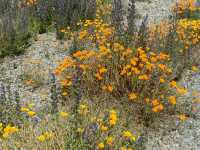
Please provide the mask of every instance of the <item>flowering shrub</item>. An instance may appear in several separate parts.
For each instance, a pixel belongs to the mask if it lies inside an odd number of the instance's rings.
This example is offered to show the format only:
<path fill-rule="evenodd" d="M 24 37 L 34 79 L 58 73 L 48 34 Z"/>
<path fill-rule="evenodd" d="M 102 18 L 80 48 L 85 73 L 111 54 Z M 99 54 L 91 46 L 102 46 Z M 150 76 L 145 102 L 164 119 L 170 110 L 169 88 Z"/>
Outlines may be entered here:
<path fill-rule="evenodd" d="M 167 21 L 165 21 L 165 20 L 160 23 L 155 25 L 151 25 L 149 31 L 148 46 L 152 49 L 156 49 L 160 51 L 165 51 L 169 53 L 171 57 L 171 65 L 174 69 L 174 75 L 176 79 L 180 79 L 180 77 L 185 67 L 186 68 L 191 67 L 192 64 L 196 64 L 199 60 L 199 58 L 195 55 L 198 55 L 198 48 L 200 40 L 199 33 L 199 20 L 197 16 L 199 16 L 199 12 L 197 14 L 196 11 L 200 11 L 199 10 L 199 6 L 197 6 L 197 1 L 192 0 L 184 1 L 179 0 L 177 4 L 176 4 L 174 5 L 174 15 L 172 19 Z M 188 16 L 184 16 L 180 17 L 181 13 L 182 14 L 187 11 L 190 15 Z M 181 8 L 182 12 L 176 9 L 175 8 Z M 196 17 L 193 16 L 196 15 Z"/>
<path fill-rule="evenodd" d="M 5 138 L 7 138 L 13 134 L 19 131 L 20 130 L 16 127 L 15 126 L 11 126 L 9 125 L 4 128 L 3 129 L 3 125 L 1 123 L 0 126 L 0 132 L 2 133 L 2 137 Z"/>
<path fill-rule="evenodd" d="M 33 108 L 39 104 L 27 104 L 27 101 L 19 101 L 19 95 L 16 91 L 15 103 L 2 103 L 0 109 L 3 117 L 0 118 L 0 147 L 3 149 L 96 149 L 113 149 L 128 150 L 143 149 L 147 128 L 155 116 L 160 116 L 167 112 L 173 113 L 178 104 L 178 96 L 187 94 L 187 89 L 181 86 L 175 81 L 174 76 L 177 64 L 188 65 L 187 59 L 191 59 L 189 52 L 197 47 L 200 42 L 200 24 L 198 19 L 193 19 L 180 15 L 184 14 L 186 9 L 192 12 L 198 11 L 192 0 L 184 1 L 180 1 L 176 6 L 176 11 L 180 18 L 172 20 L 164 21 L 159 24 L 147 26 L 147 16 L 144 20 L 138 33 L 135 26 L 133 33 L 129 32 L 126 27 L 122 28 L 124 34 L 117 34 L 116 29 L 110 20 L 112 8 L 109 1 L 96 0 L 96 1 L 90 0 L 91 4 L 97 4 L 96 19 L 79 21 L 76 25 L 77 17 L 74 23 L 70 15 L 77 11 L 76 9 L 66 14 L 66 11 L 71 10 L 66 4 L 71 1 L 58 0 L 56 4 L 59 9 L 55 11 L 60 18 L 54 22 L 58 23 L 56 27 L 58 31 L 68 38 L 74 41 L 74 51 L 63 59 L 57 67 L 54 72 L 57 78 L 53 75 L 50 84 L 50 95 L 51 101 L 46 102 L 44 110 L 42 108 Z M 24 3 L 28 8 L 37 8 L 39 3 L 43 6 L 41 10 L 46 11 L 46 6 L 42 2 L 50 3 L 42 0 L 25 0 Z M 36 88 L 37 80 L 27 74 L 28 79 L 24 80 L 25 86 Z M 180 110 L 176 110 L 180 113 L 177 117 L 181 122 L 185 121 L 189 118 L 189 114 L 183 114 Z M 66 27 L 65 25 L 72 25 L 78 26 L 78 31 L 73 31 L 70 26 Z M 10 97 L 2 90 L 4 102 Z M 44 22 L 48 11 L 40 14 Z M 192 66 L 192 71 L 198 71 L 198 66 Z M 35 75 L 43 73 L 37 67 Z M 48 105 L 52 106 L 52 111 L 47 111 Z M 34 59 L 34 65 L 42 62 Z M 132 1 L 132 12 L 134 12 L 134 1 Z M 83 11 L 90 12 L 92 10 L 87 10 L 84 5 Z M 31 72 L 29 66 L 27 66 L 26 72 Z M 43 99 L 48 99 L 46 91 Z M 138 44 L 134 43 L 141 39 L 143 40 Z M 195 103 L 199 102 L 199 99 L 194 99 Z M 79 1 L 73 0 L 74 5 Z M 66 18 L 70 21 L 65 24 Z M 132 21 L 129 25 L 134 22 L 134 16 Z M 177 56 L 181 56 L 178 61 Z M 118 19 L 122 21 L 123 17 Z M 61 103 L 58 102 L 63 98 Z M 117 8 L 115 13 L 118 13 Z"/>
<path fill-rule="evenodd" d="M 0 38 L 0 57 L 4 57 L 8 55 L 18 55 L 22 53 L 29 44 L 30 38 L 38 32 L 40 33 L 45 33 L 51 29 L 56 28 L 57 32 L 57 38 L 62 39 L 64 35 L 59 31 L 68 26 L 75 28 L 76 24 L 80 19 L 89 18 L 93 18 L 96 10 L 96 1 L 92 0 L 88 1 L 84 0 L 80 3 L 77 1 L 72 1 L 60 0 L 56 1 L 52 0 L 18 0 L 13 2 L 5 0 L 2 0 L 0 8 L 0 31 L 1 29 Z"/>
<path fill-rule="evenodd" d="M 179 36 L 180 41 L 182 42 L 186 50 L 192 47 L 195 47 L 200 41 L 200 35 L 199 37 L 200 31 L 200 20 L 194 20 L 184 19 L 180 19 L 178 23 L 177 32 Z"/>
<path fill-rule="evenodd" d="M 36 2 L 34 1 L 13 1 L 15 2 L 1 0 L 1 4 L 0 21 L 0 57 L 4 57 L 8 55 L 18 55 L 22 53 L 29 45 L 30 43 L 30 39 L 34 34 L 35 30 L 35 26 L 31 21 L 31 10 L 30 10 L 28 5 Z M 26 3 L 28 4 L 23 4 Z"/>
<path fill-rule="evenodd" d="M 180 0 L 175 4 L 173 5 L 172 9 L 176 14 L 177 12 L 178 17 L 184 18 L 185 17 L 191 18 L 192 17 L 199 17 L 200 7 L 197 5 L 199 5 L 199 1 L 197 0 Z"/>
<path fill-rule="evenodd" d="M 173 26 L 170 21 L 166 22 L 162 22 L 159 24 L 151 26 L 150 31 L 149 41 L 150 45 L 149 46 L 153 48 L 164 49 L 168 48 L 169 44 L 168 41 L 169 40 L 168 37 L 171 31 L 172 33 L 173 31 L 173 37 L 172 37 L 174 41 L 175 42 L 170 45 L 174 44 L 173 45 L 174 50 L 171 54 L 173 55 L 174 51 L 176 51 L 182 53 L 186 52 L 186 53 L 199 44 L 200 40 L 199 33 L 200 32 L 199 27 L 199 20 L 191 19 L 181 19 L 177 20 L 175 25 Z M 155 41 L 159 41 L 159 45 L 158 42 Z M 159 36 L 158 34 L 159 31 Z"/>
<path fill-rule="evenodd" d="M 77 72 L 81 72 L 79 77 L 80 81 L 80 86 L 82 89 L 83 95 L 87 95 L 90 97 L 95 96 L 111 98 L 112 97 L 120 101 L 125 98 L 131 103 L 136 103 L 142 106 L 148 106 L 145 108 L 150 108 L 154 112 L 160 112 L 164 110 L 165 106 L 176 104 L 176 92 L 170 92 L 175 88 L 179 94 L 183 94 L 187 91 L 184 88 L 177 86 L 175 81 L 171 82 L 170 77 L 173 71 L 167 64 L 170 60 L 170 56 L 162 52 L 158 53 L 152 51 L 148 48 L 144 49 L 140 48 L 127 48 L 115 40 L 113 35 L 114 29 L 107 24 L 104 24 L 101 20 L 95 19 L 97 20 L 86 20 L 82 25 L 83 27 L 78 37 L 81 43 L 83 50 L 75 52 L 72 57 L 68 57 L 64 59 L 55 71 L 55 74 L 59 77 L 63 87 L 64 92 L 70 93 L 74 90 L 73 87 L 73 77 Z"/>
<path fill-rule="evenodd" d="M 119 118 L 119 114 L 117 110 L 111 109 L 104 111 L 102 109 L 99 115 L 96 111 L 94 115 L 92 111 L 86 103 L 81 103 L 78 108 L 79 112 L 79 119 L 75 121 L 74 114 L 64 111 L 60 111 L 58 116 L 54 117 L 50 116 L 43 118 L 41 122 L 38 122 L 37 126 L 29 123 L 28 124 L 24 122 L 23 126 L 20 129 L 16 126 L 6 125 L 0 124 L 0 135 L 1 145 L 5 148 L 22 148 L 26 149 L 31 148 L 47 148 L 63 149 L 66 147 L 72 149 L 84 148 L 87 149 L 102 149 L 106 148 L 117 149 L 122 148 L 127 149 L 136 148 L 136 143 L 140 137 L 139 133 L 133 131 L 132 129 L 121 127 L 121 121 Z M 30 109 L 26 107 L 22 107 L 21 111 L 26 113 L 30 111 Z M 51 121 L 51 124 L 46 123 Z"/>
<path fill-rule="evenodd" d="M 29 6 L 31 6 L 36 5 L 37 1 L 38 0 L 24 0 L 24 3 Z"/>

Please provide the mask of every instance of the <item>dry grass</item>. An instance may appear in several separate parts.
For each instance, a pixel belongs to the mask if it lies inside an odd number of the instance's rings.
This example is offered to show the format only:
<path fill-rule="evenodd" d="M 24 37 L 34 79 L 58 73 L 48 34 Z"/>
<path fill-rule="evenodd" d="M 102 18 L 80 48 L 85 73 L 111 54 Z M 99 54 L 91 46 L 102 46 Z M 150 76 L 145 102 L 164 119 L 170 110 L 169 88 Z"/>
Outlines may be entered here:
<path fill-rule="evenodd" d="M 172 79 L 176 76 L 174 63 L 179 63 L 184 66 L 192 64 L 193 71 L 197 71 L 198 67 L 190 62 L 188 58 L 190 51 L 199 46 L 199 40 L 200 28 L 199 20 L 195 18 L 174 18 L 175 21 L 168 21 L 148 27 L 145 20 L 139 31 L 137 29 L 133 35 L 127 34 L 126 29 L 122 28 L 124 34 L 118 34 L 116 30 L 111 23 L 110 19 L 112 14 L 111 5 L 107 2 L 97 1 L 97 11 L 96 18 L 91 20 L 84 20 L 77 23 L 79 31 L 74 31 L 69 28 L 61 29 L 62 35 L 72 40 L 76 49 L 60 63 L 54 72 L 60 84 L 61 91 L 56 91 L 57 88 L 55 82 L 52 82 L 51 95 L 53 102 L 48 102 L 54 111 L 44 109 L 39 112 L 32 105 L 24 104 L 18 112 L 22 118 L 22 124 L 0 124 L 0 148 L 5 149 L 71 149 L 116 149 L 125 150 L 144 149 L 142 146 L 145 140 L 146 128 L 151 127 L 156 131 L 159 121 L 155 126 L 154 121 L 173 115 L 178 116 L 181 121 L 185 121 L 189 117 L 182 113 L 183 107 L 178 104 L 177 98 L 186 94 L 187 90 Z M 45 81 L 46 76 L 49 72 L 43 69 L 41 64 L 34 68 L 27 67 L 25 74 L 28 77 L 26 81 L 30 86 L 34 86 L 32 81 L 41 83 Z M 183 62 L 176 58 L 180 55 L 180 58 L 188 61 Z M 36 70 L 37 74 L 31 74 L 33 69 Z M 143 42 L 137 40 L 141 38 Z M 135 45 L 136 42 L 139 46 Z"/>

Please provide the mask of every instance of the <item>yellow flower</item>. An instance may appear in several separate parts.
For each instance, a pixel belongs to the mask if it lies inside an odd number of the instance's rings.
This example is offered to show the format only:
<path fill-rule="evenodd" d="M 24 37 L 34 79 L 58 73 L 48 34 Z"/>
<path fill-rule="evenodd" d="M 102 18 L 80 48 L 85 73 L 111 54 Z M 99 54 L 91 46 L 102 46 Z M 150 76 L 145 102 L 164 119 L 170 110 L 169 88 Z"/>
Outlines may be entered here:
<path fill-rule="evenodd" d="M 124 138 L 134 141 L 136 141 L 136 137 L 129 131 L 123 131 L 123 134 L 122 134 Z"/>
<path fill-rule="evenodd" d="M 121 150 L 126 150 L 128 149 L 124 146 L 119 149 Z"/>
<path fill-rule="evenodd" d="M 27 113 L 29 117 L 32 117 L 36 115 L 36 112 L 32 111 L 28 111 Z"/>
<path fill-rule="evenodd" d="M 176 103 L 176 97 L 174 96 L 170 96 L 168 99 L 170 104 L 175 105 Z"/>
<path fill-rule="evenodd" d="M 199 69 L 195 66 L 192 66 L 192 71 L 197 72 L 198 70 Z"/>
<path fill-rule="evenodd" d="M 133 73 L 137 75 L 140 74 L 141 71 L 137 68 L 136 67 L 132 67 L 131 69 Z"/>
<path fill-rule="evenodd" d="M 150 57 L 151 62 L 157 62 L 157 58 L 153 56 Z"/>
<path fill-rule="evenodd" d="M 161 104 L 154 106 L 152 109 L 153 112 L 159 112 L 163 110 L 164 108 L 165 107 Z"/>
<path fill-rule="evenodd" d="M 185 121 L 187 118 L 185 114 L 182 114 L 177 117 L 182 121 Z"/>
<path fill-rule="evenodd" d="M 137 98 L 137 95 L 133 92 L 128 95 L 129 100 L 131 100 L 131 101 Z"/>
<path fill-rule="evenodd" d="M 72 85 L 72 81 L 71 81 L 67 79 L 62 81 L 61 80 L 60 84 L 65 87 L 66 86 L 71 86 Z"/>
<path fill-rule="evenodd" d="M 60 116 L 64 118 L 67 118 L 69 115 L 69 113 L 67 112 L 60 112 Z"/>
<path fill-rule="evenodd" d="M 85 64 L 80 64 L 79 67 L 84 71 L 86 71 L 89 67 L 89 65 Z"/>
<path fill-rule="evenodd" d="M 114 126 L 116 124 L 116 120 L 114 119 L 110 119 L 109 122 L 110 126 Z"/>
<path fill-rule="evenodd" d="M 101 125 L 101 129 L 100 127 L 101 131 L 107 131 L 108 129 L 109 128 L 103 125 Z"/>
<path fill-rule="evenodd" d="M 160 69 L 164 71 L 166 67 L 164 64 L 159 64 L 158 66 Z"/>
<path fill-rule="evenodd" d="M 80 104 L 78 112 L 80 114 L 87 114 L 89 112 L 88 107 L 88 106 L 84 104 Z"/>
<path fill-rule="evenodd" d="M 170 74 L 172 73 L 172 69 L 170 68 L 166 68 L 166 72 Z"/>
<path fill-rule="evenodd" d="M 63 92 L 62 94 L 63 96 L 67 96 L 69 94 L 67 92 Z"/>
<path fill-rule="evenodd" d="M 3 135 L 1 135 L 5 138 L 6 138 L 11 135 L 19 131 L 19 129 L 18 128 L 13 126 L 13 127 L 9 125 L 7 126 L 3 129 Z"/>
<path fill-rule="evenodd" d="M 45 137 L 45 139 L 49 140 L 53 138 L 54 136 L 55 135 L 51 132 L 46 132 L 43 134 Z"/>
<path fill-rule="evenodd" d="M 106 143 L 111 146 L 113 144 L 114 138 L 111 136 L 110 136 L 106 138 Z"/>
<path fill-rule="evenodd" d="M 165 83 L 165 79 L 161 77 L 159 81 L 161 83 Z"/>
<path fill-rule="evenodd" d="M 37 140 L 40 142 L 44 142 L 46 139 L 47 138 L 43 135 L 41 135 L 37 137 Z"/>
<path fill-rule="evenodd" d="M 171 87 L 176 88 L 177 88 L 177 84 L 176 81 L 171 81 L 170 84 Z"/>
<path fill-rule="evenodd" d="M 146 65 L 147 70 L 152 71 L 152 69 L 156 68 L 155 67 L 155 65 L 151 63 L 147 62 Z"/>
<path fill-rule="evenodd" d="M 138 78 L 140 80 L 149 80 L 149 79 L 148 75 L 144 74 L 145 75 L 139 75 Z"/>
<path fill-rule="evenodd" d="M 104 67 L 103 67 L 99 69 L 99 73 L 102 74 L 107 72 L 107 69 Z"/>
<path fill-rule="evenodd" d="M 1 123 L 0 123 L 0 130 L 1 132 L 3 128 L 3 124 Z"/>
<path fill-rule="evenodd" d="M 134 136 L 132 136 L 131 139 L 132 141 L 136 141 L 136 137 Z"/>
<path fill-rule="evenodd" d="M 29 108 L 23 107 L 19 110 L 22 112 L 29 112 Z"/>
<path fill-rule="evenodd" d="M 85 131 L 84 130 L 83 128 L 77 128 L 77 130 L 76 131 L 81 134 Z"/>
<path fill-rule="evenodd" d="M 134 67 L 137 63 L 137 59 L 136 58 L 133 58 L 131 59 L 131 63 Z"/>
<path fill-rule="evenodd" d="M 80 40 L 82 40 L 86 37 L 87 33 L 87 31 L 85 30 L 83 31 L 81 31 L 79 37 Z"/>
<path fill-rule="evenodd" d="M 117 118 L 116 111 L 112 110 L 111 109 L 109 116 L 109 122 L 110 126 L 114 126 L 116 124 L 117 120 Z"/>
<path fill-rule="evenodd" d="M 182 95 L 185 95 L 187 93 L 187 89 L 183 88 L 177 88 L 177 92 Z"/>
<path fill-rule="evenodd" d="M 103 144 L 102 142 L 98 144 L 98 148 L 100 149 L 104 149 L 105 146 L 104 143 Z"/>
<path fill-rule="evenodd" d="M 123 137 L 126 138 L 131 138 L 132 137 L 132 133 L 129 131 L 123 131 Z"/>
<path fill-rule="evenodd" d="M 28 103 L 28 107 L 31 109 L 36 105 L 34 103 L 30 103 L 29 105 Z"/>

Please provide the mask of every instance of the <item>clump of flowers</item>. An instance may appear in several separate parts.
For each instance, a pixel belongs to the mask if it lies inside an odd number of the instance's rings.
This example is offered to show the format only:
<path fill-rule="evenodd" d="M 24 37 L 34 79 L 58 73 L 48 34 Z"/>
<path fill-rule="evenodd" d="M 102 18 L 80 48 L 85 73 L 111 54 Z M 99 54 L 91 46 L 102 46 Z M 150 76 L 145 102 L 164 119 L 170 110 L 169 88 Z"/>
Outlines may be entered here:
<path fill-rule="evenodd" d="M 116 111 L 112 110 L 111 110 L 109 114 L 109 125 L 112 126 L 116 125 L 117 121 L 117 116 Z"/>
<path fill-rule="evenodd" d="M 92 46 L 101 45 L 103 45 L 109 41 L 112 37 L 113 33 L 113 29 L 109 24 L 105 23 L 104 22 L 102 19 L 97 19 L 93 20 L 87 20 L 79 23 L 79 25 L 81 28 L 82 29 L 79 34 L 78 39 L 80 40 L 81 44 L 87 46 L 86 44 L 92 42 Z M 94 44 L 95 42 L 95 45 Z"/>
<path fill-rule="evenodd" d="M 183 46 L 183 49 L 187 50 L 196 45 L 200 42 L 200 35 L 199 37 L 200 31 L 200 20 L 183 19 L 180 19 L 178 23 L 177 32 L 180 40 Z"/>
<path fill-rule="evenodd" d="M 90 46 L 85 46 L 85 49 L 74 52 L 71 57 L 65 58 L 63 62 L 60 63 L 55 72 L 59 79 L 69 76 L 74 76 L 78 70 L 80 74 L 81 83 L 81 87 L 84 94 L 92 96 L 94 93 L 100 97 L 103 96 L 116 97 L 119 101 L 122 97 L 126 97 L 129 102 L 136 103 L 140 105 L 146 105 L 152 108 L 152 112 L 160 112 L 164 110 L 166 104 L 175 105 L 176 103 L 175 95 L 177 91 L 180 94 L 184 94 L 188 91 L 181 87 L 175 88 L 175 92 L 169 92 L 173 89 L 170 85 L 170 77 L 173 71 L 169 65 L 170 57 L 168 53 L 152 51 L 150 48 L 134 48 L 126 47 L 122 44 L 112 39 L 114 31 L 113 27 L 107 24 L 103 24 L 102 20 L 95 19 L 97 20 L 88 20 L 82 23 L 83 28 L 80 32 L 79 39 L 84 45 L 90 41 Z M 73 83 L 72 83 L 71 87 L 73 87 Z M 68 90 L 70 88 L 64 88 Z"/>
<path fill-rule="evenodd" d="M 151 24 L 149 31 L 150 32 L 149 35 L 149 39 L 150 41 L 154 39 L 156 37 L 158 41 L 159 40 L 163 40 L 161 39 L 166 38 L 166 37 L 169 32 L 170 27 L 171 29 L 172 24 L 169 23 L 169 21 L 162 21 L 156 24 Z M 159 36 L 156 36 L 158 34 L 159 32 Z"/>
<path fill-rule="evenodd" d="M 31 6 L 36 5 L 37 1 L 38 0 L 25 0 L 24 2 L 27 6 Z"/>
<path fill-rule="evenodd" d="M 100 149 L 104 149 L 105 146 L 104 143 L 103 144 L 102 142 L 98 144 L 98 148 Z"/>
<path fill-rule="evenodd" d="M 129 131 L 123 131 L 123 134 L 122 134 L 125 139 L 130 140 L 135 142 L 136 140 L 136 136 L 135 136 Z"/>
<path fill-rule="evenodd" d="M 53 139 L 54 137 L 54 136 L 53 132 L 49 132 L 47 131 L 37 137 L 37 140 L 40 142 L 42 142 Z"/>
<path fill-rule="evenodd" d="M 33 106 L 29 105 L 29 107 L 21 107 L 20 110 L 21 112 L 26 114 L 27 116 L 32 117 L 36 116 L 36 112 L 31 110 L 31 107 Z"/>
<path fill-rule="evenodd" d="M 0 125 L 0 132 L 2 132 L 2 136 L 3 138 L 7 138 L 16 133 L 19 132 L 19 128 L 14 126 L 9 125 L 4 128 L 3 127 L 1 123 Z"/>
<path fill-rule="evenodd" d="M 68 112 L 61 111 L 63 112 L 60 112 L 59 116 L 60 114 L 60 117 L 65 118 L 66 118 L 70 115 L 69 114 Z"/>
<path fill-rule="evenodd" d="M 78 112 L 79 114 L 84 115 L 88 113 L 89 111 L 89 109 L 87 105 L 85 104 L 81 104 L 79 107 Z"/>
<path fill-rule="evenodd" d="M 180 0 L 172 6 L 172 10 L 178 14 L 180 16 L 184 16 L 186 12 L 187 13 L 192 13 L 196 11 L 200 11 L 200 8 L 196 6 L 197 2 L 197 0 Z"/>
<path fill-rule="evenodd" d="M 100 0 L 96 0 L 97 4 L 96 18 L 97 17 L 98 18 L 102 17 L 100 18 L 105 18 L 105 17 L 110 15 L 112 10 L 112 6 L 111 3 L 107 2 L 109 1 Z"/>

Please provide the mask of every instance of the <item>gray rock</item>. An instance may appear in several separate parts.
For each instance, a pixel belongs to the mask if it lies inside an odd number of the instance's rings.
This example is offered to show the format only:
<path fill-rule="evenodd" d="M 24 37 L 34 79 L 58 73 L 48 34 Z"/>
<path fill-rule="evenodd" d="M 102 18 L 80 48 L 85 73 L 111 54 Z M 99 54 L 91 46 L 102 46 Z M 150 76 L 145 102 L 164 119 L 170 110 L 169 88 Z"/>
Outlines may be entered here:
<path fill-rule="evenodd" d="M 5 87 L 3 83 L 1 81 L 0 83 L 0 102 L 1 104 L 4 100 L 5 101 L 6 98 L 5 93 Z"/>

